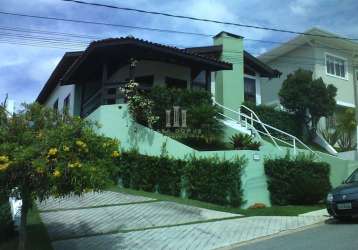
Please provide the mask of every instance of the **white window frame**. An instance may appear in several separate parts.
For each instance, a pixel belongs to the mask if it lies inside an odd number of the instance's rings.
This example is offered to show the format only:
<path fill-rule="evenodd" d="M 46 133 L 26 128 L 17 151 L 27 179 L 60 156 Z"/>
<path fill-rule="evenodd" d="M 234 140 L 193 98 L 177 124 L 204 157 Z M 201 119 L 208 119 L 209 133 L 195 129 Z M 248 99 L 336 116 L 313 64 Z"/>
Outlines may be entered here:
<path fill-rule="evenodd" d="M 325 55 L 325 67 L 326 75 L 337 78 L 345 80 L 348 80 L 348 59 L 344 57 L 333 54 L 326 52 Z M 345 77 L 342 77 L 334 74 L 328 73 L 327 66 L 327 56 L 336 57 L 334 58 L 340 59 L 344 61 L 345 75 Z"/>

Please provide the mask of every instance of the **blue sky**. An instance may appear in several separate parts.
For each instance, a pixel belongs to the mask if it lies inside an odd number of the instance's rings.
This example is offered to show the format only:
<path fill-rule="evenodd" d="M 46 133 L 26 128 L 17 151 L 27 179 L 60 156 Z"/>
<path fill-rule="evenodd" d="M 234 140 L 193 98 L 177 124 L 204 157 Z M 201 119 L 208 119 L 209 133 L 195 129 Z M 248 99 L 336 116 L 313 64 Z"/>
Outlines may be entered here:
<path fill-rule="evenodd" d="M 86 0 L 90 2 L 96 2 L 112 4 L 124 7 L 130 7 L 220 20 L 300 31 L 304 31 L 314 26 L 342 35 L 358 38 L 358 1 L 354 0 L 264 0 L 182 0 L 178 1 L 170 0 L 100 0 Z M 7 31 L 1 28 L 19 28 L 89 35 L 104 38 L 132 35 L 141 38 L 161 43 L 182 47 L 211 45 L 211 38 L 183 35 L 177 35 L 94 25 L 77 24 L 4 15 L 0 14 L 0 102 L 7 92 L 10 98 L 18 103 L 34 101 L 43 86 L 64 52 L 85 48 L 83 39 L 66 37 L 61 39 L 81 41 L 81 45 L 60 45 L 67 48 L 49 48 L 14 44 L 24 42 L 20 37 L 9 39 L 9 33 L 20 35 L 12 31 Z M 276 41 L 285 41 L 293 36 L 276 32 L 226 26 L 201 22 L 197 22 L 143 14 L 86 6 L 55 0 L 0 0 L 0 11 L 22 13 L 37 15 L 86 20 L 137 26 L 142 26 L 211 34 L 224 30 L 241 35 L 246 38 Z M 270 48 L 273 44 L 255 42 L 246 40 L 245 49 L 256 55 L 260 54 Z"/>

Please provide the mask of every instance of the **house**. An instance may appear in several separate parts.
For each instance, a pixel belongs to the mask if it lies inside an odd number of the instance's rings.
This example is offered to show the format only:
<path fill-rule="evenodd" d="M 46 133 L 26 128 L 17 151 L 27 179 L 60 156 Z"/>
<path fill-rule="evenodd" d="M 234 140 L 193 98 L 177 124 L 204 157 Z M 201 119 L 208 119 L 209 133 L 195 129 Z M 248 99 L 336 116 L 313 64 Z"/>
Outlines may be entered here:
<path fill-rule="evenodd" d="M 336 127 L 335 118 L 341 114 L 348 108 L 356 108 L 357 98 L 357 91 L 356 86 L 358 82 L 358 43 L 354 41 L 346 39 L 337 35 L 317 28 L 313 28 L 303 33 L 313 34 L 311 35 L 300 35 L 285 43 L 259 56 L 259 59 L 269 65 L 279 70 L 282 74 L 279 78 L 263 79 L 261 87 L 262 99 L 262 103 L 268 105 L 275 105 L 279 104 L 279 99 L 278 94 L 283 82 L 288 77 L 286 76 L 299 68 L 312 71 L 314 79 L 322 78 L 325 83 L 334 85 L 337 89 L 336 103 L 338 107 L 333 117 L 325 118 L 321 119 L 319 126 L 323 129 L 333 129 Z"/>
<path fill-rule="evenodd" d="M 112 138 L 118 138 L 121 142 L 121 147 L 126 151 L 134 148 L 143 154 L 161 156 L 164 145 L 169 156 L 182 159 L 192 155 L 199 157 L 216 157 L 229 160 L 244 157 L 249 167 L 245 168 L 242 178 L 245 207 L 258 203 L 263 203 L 269 206 L 270 200 L 264 168 L 264 159 L 268 157 L 283 157 L 288 150 L 294 154 L 299 150 L 296 145 L 300 142 L 298 138 L 289 135 L 293 145 L 282 150 L 277 144 L 265 143 L 257 151 L 245 150 L 218 150 L 212 151 L 198 150 L 173 138 L 155 130 L 140 124 L 131 117 L 128 107 L 119 88 L 131 80 L 135 80 L 144 91 L 156 85 L 164 86 L 171 88 L 203 89 L 213 93 L 216 103 L 224 111 L 219 111 L 215 116 L 222 115 L 220 122 L 223 122 L 225 133 L 236 133 L 240 131 L 253 132 L 260 137 L 252 123 L 258 122 L 267 130 L 265 126 L 251 110 L 248 114 L 239 111 L 243 101 L 252 101 L 259 105 L 262 101 L 262 79 L 271 78 L 279 77 L 280 73 L 248 53 L 243 48 L 243 38 L 239 36 L 225 32 L 221 32 L 213 38 L 214 42 L 213 46 L 199 47 L 180 49 L 129 37 L 102 40 L 91 43 L 85 51 L 66 53 L 53 72 L 38 96 L 36 101 L 58 110 L 66 110 L 73 115 L 78 115 L 90 120 L 97 121 L 100 125 L 98 132 Z M 346 162 L 342 162 L 340 166 L 343 170 L 333 172 L 334 178 L 332 183 L 338 184 L 353 167 Z M 324 158 L 328 163 L 333 160 L 325 154 Z"/>
<path fill-rule="evenodd" d="M 243 50 L 243 38 L 227 32 L 222 32 L 215 36 L 213 46 L 180 49 L 129 37 L 102 40 L 91 43 L 85 51 L 66 53 L 58 64 L 38 96 L 36 101 L 59 110 L 66 109 L 72 114 L 76 115 L 87 116 L 101 104 L 111 104 L 123 102 L 115 99 L 118 94 L 118 88 L 131 78 L 130 60 L 135 58 L 136 62 L 134 80 L 138 82 L 142 88 L 149 88 L 156 85 L 183 88 L 202 88 L 212 91 L 216 101 L 230 108 L 237 110 L 243 101 L 253 101 L 260 105 L 261 101 L 260 80 L 265 77 L 277 77 L 279 73 L 263 63 L 247 52 Z"/>

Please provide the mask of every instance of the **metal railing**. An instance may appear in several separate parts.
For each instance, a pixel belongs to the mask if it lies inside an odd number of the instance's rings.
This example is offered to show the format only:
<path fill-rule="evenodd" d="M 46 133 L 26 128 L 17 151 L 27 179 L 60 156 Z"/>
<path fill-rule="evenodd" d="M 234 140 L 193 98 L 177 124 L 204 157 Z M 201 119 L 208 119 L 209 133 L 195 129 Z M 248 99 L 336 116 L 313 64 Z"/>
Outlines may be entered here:
<path fill-rule="evenodd" d="M 298 150 L 298 145 L 301 145 L 302 148 L 307 150 L 313 154 L 319 157 L 320 156 L 299 139 L 297 137 L 272 126 L 262 122 L 255 112 L 251 109 L 242 104 L 238 111 L 229 108 L 218 103 L 215 101 L 213 103 L 224 111 L 219 113 L 221 116 L 232 121 L 235 121 L 242 126 L 248 129 L 253 130 L 256 134 L 260 135 L 261 134 L 268 137 L 279 150 L 283 149 L 276 143 L 279 142 L 289 147 L 293 148 L 294 155 L 296 155 Z M 274 133 L 280 135 L 281 139 L 269 132 L 269 130 L 274 131 Z M 284 137 L 288 138 L 288 140 L 283 140 Z M 240 110 L 244 109 L 245 113 Z M 227 113 L 234 114 L 231 116 Z M 236 119 L 232 117 L 238 117 Z"/>

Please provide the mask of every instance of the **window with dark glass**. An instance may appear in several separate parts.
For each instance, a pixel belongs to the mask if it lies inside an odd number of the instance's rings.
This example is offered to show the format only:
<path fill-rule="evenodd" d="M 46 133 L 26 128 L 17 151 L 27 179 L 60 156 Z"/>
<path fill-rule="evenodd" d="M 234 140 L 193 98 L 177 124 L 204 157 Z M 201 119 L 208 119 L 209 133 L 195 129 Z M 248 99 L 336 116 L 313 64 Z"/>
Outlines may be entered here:
<path fill-rule="evenodd" d="M 154 80 L 154 76 L 152 75 L 149 75 L 145 76 L 135 77 L 135 83 L 136 81 L 139 85 L 139 88 L 144 89 L 149 89 L 153 86 Z"/>
<path fill-rule="evenodd" d="M 256 104 L 256 80 L 252 78 L 245 77 L 244 80 L 244 98 L 245 102 L 251 102 Z"/>
<path fill-rule="evenodd" d="M 186 89 L 187 87 L 187 82 L 188 81 L 179 79 L 168 77 L 166 77 L 165 80 L 166 86 L 169 88 L 173 88 Z"/>
<path fill-rule="evenodd" d="M 327 74 L 335 76 L 342 78 L 346 78 L 347 77 L 346 66 L 347 62 L 344 59 L 330 55 L 326 55 L 326 70 Z"/>
<path fill-rule="evenodd" d="M 68 112 L 69 111 L 70 103 L 70 97 L 71 95 L 70 94 L 64 99 L 63 110 Z"/>
<path fill-rule="evenodd" d="M 53 109 L 56 110 L 58 110 L 59 102 L 58 98 L 54 103 L 53 105 Z"/>
<path fill-rule="evenodd" d="M 193 80 L 191 86 L 194 90 L 195 88 L 202 89 L 210 89 L 210 72 L 205 71 L 201 71 Z"/>

